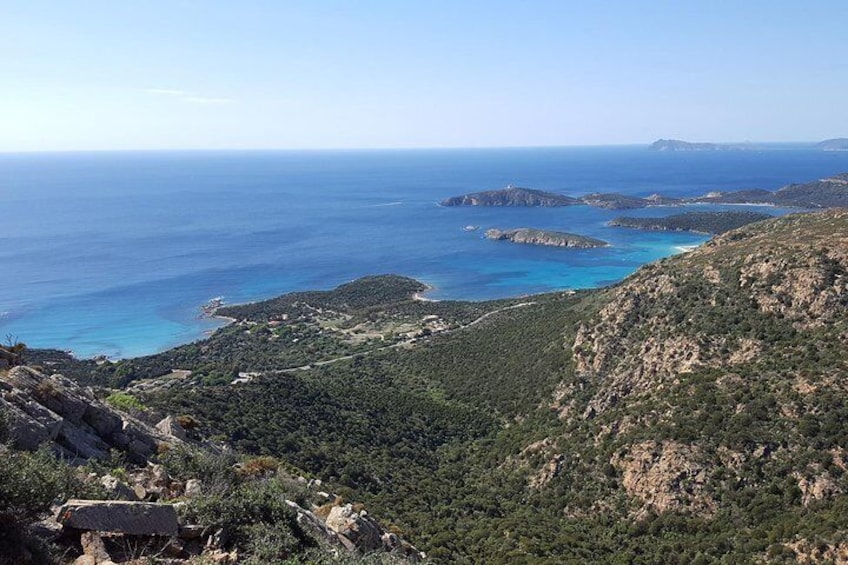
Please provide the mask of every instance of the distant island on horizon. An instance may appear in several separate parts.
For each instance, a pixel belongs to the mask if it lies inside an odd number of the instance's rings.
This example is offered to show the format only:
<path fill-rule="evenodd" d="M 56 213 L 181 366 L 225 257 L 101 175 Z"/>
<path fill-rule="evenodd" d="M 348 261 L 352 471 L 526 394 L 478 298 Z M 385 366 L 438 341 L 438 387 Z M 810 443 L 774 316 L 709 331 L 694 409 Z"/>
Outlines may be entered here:
<path fill-rule="evenodd" d="M 660 138 L 648 146 L 649 150 L 659 152 L 701 152 L 724 151 L 756 151 L 764 149 L 767 144 L 750 142 L 750 141 L 731 143 L 703 142 L 693 142 L 676 139 L 668 139 Z M 834 138 L 816 142 L 798 144 L 823 151 L 848 151 L 848 138 Z"/>

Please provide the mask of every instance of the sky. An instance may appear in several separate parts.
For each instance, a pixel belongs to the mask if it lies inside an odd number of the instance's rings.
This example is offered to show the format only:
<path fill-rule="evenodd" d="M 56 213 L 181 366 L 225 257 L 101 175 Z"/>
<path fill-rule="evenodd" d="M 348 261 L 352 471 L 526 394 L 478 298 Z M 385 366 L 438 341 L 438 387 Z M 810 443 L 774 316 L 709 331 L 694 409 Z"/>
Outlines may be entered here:
<path fill-rule="evenodd" d="M 848 135 L 848 1 L 716 0 L 637 1 L 317 0 L 194 0 L 0 0 L 0 151 L 167 149 L 273 149 L 463 147 L 646 144 L 660 137 L 704 141 L 812 141 Z"/>

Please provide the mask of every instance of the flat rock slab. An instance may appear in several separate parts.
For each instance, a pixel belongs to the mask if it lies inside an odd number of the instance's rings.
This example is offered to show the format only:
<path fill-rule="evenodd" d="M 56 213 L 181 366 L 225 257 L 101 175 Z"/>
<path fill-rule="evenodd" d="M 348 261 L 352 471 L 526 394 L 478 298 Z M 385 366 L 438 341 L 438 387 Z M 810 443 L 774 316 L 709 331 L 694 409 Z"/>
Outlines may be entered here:
<path fill-rule="evenodd" d="M 120 533 L 131 535 L 149 535 L 176 536 L 179 528 L 176 511 L 172 505 L 140 502 L 120 501 L 70 500 L 58 510 L 56 520 L 65 526 L 81 530 Z"/>

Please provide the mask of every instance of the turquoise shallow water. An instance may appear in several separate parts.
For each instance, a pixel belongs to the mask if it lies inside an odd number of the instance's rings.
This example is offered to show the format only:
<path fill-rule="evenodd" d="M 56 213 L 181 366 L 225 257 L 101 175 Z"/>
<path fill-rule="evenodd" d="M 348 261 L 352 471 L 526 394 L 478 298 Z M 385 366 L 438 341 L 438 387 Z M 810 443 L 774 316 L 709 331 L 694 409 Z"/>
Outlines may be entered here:
<path fill-rule="evenodd" d="M 33 346 L 69 349 L 81 356 L 104 354 L 119 358 L 149 353 L 200 337 L 217 323 L 198 318 L 199 306 L 217 295 L 234 302 L 262 299 L 293 290 L 329 288 L 362 275 L 391 272 L 417 277 L 435 287 L 432 298 L 484 299 L 566 288 L 595 287 L 622 279 L 644 263 L 678 252 L 680 246 L 698 244 L 706 238 L 689 234 L 639 232 L 606 227 L 604 222 L 623 213 L 586 207 L 547 209 L 442 208 L 436 202 L 449 196 L 513 184 L 578 195 L 597 190 L 642 195 L 657 192 L 677 196 L 752 187 L 771 188 L 848 171 L 848 155 L 782 147 L 764 151 L 704 153 L 653 153 L 642 147 L 601 148 L 311 152 L 197 152 L 0 154 L 0 260 L 5 266 L 0 277 L 0 337 L 10 333 Z M 610 249 L 568 250 L 515 245 L 482 239 L 484 229 L 527 226 L 568 231 L 608 240 Z M 675 208 L 655 208 L 633 212 L 642 215 L 664 215 L 682 211 Z M 481 226 L 478 232 L 463 231 L 465 225 Z"/>

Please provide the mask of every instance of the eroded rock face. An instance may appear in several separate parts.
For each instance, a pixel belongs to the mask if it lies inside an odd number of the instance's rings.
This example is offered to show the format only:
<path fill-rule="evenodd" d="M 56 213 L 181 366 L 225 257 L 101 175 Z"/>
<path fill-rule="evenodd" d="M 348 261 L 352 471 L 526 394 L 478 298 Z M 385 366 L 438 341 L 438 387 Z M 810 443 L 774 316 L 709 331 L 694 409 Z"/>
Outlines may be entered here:
<path fill-rule="evenodd" d="M 176 536 L 179 529 L 176 512 L 173 505 L 140 502 L 114 501 L 70 500 L 59 509 L 55 519 L 64 526 L 86 531 L 107 532 L 146 536 L 150 535 L 167 536 Z"/>
<path fill-rule="evenodd" d="M 19 366 L 0 374 L 0 409 L 6 414 L 11 438 L 18 448 L 33 450 L 46 443 L 64 457 L 79 461 L 106 457 L 111 449 L 123 450 L 133 462 L 142 464 L 155 455 L 161 443 L 176 444 L 183 440 L 174 432 L 173 425 L 168 428 L 169 433 L 164 434 L 100 402 L 89 389 L 82 388 L 60 375 L 45 375 L 30 367 Z"/>
<path fill-rule="evenodd" d="M 641 502 L 641 506 L 637 512 L 637 516 L 652 512 L 660 513 L 669 510 L 685 509 L 708 514 L 715 510 L 715 503 L 705 492 L 704 488 L 708 479 L 707 472 L 709 467 L 699 450 L 695 447 L 675 442 L 658 442 L 650 441 L 628 446 L 615 453 L 610 462 L 622 476 L 621 482 L 626 492 Z"/>
<path fill-rule="evenodd" d="M 812 222 L 809 217 L 790 217 L 736 230 L 714 239 L 676 261 L 647 265 L 620 285 L 604 291 L 607 299 L 596 315 L 579 326 L 574 342 L 568 343 L 578 373 L 602 384 L 585 415 L 596 415 L 628 397 L 651 393 L 677 381 L 682 375 L 703 369 L 753 363 L 768 347 L 754 328 L 790 323 L 798 331 L 827 329 L 848 316 L 848 212 L 840 209 L 819 214 Z M 554 398 L 554 408 L 567 407 L 568 398 Z"/>

